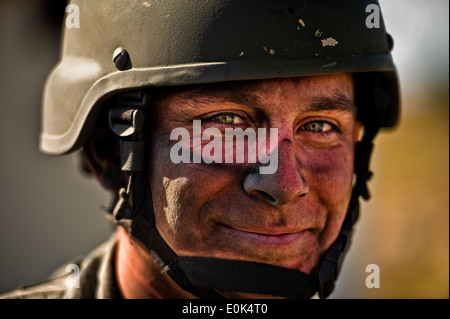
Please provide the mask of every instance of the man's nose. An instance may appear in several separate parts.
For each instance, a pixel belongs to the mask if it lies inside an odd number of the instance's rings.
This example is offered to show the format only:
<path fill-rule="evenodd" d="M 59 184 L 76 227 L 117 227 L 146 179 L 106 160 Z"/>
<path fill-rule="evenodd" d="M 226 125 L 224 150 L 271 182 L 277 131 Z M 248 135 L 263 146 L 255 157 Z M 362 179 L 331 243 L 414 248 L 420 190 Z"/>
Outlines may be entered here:
<path fill-rule="evenodd" d="M 296 155 L 291 141 L 286 140 L 279 143 L 278 158 L 278 168 L 276 172 L 272 174 L 261 174 L 257 172 L 251 173 L 247 175 L 244 181 L 244 188 L 247 193 L 264 201 L 275 207 L 280 207 L 306 194 L 309 190 L 308 185 L 301 173 L 301 164 Z"/>

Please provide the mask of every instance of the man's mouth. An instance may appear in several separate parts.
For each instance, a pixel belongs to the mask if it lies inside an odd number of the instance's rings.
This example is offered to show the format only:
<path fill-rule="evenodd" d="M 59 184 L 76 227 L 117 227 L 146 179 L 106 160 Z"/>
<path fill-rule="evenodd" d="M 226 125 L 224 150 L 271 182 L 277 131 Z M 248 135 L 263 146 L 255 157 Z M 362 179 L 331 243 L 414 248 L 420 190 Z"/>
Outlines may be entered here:
<path fill-rule="evenodd" d="M 271 233 L 267 231 L 259 230 L 245 230 L 232 227 L 228 225 L 222 224 L 218 224 L 222 231 L 231 236 L 237 239 L 251 242 L 256 245 L 260 246 L 269 247 L 287 247 L 294 245 L 302 237 L 307 233 L 307 230 L 279 232 L 275 233 Z"/>

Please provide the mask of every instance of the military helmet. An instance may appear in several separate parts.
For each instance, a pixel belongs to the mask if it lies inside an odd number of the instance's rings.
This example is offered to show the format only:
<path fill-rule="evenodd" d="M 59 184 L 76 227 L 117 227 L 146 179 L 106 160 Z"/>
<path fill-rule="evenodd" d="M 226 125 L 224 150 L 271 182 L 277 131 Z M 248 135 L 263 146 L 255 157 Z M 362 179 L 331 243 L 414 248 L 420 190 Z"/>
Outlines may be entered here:
<path fill-rule="evenodd" d="M 395 124 L 398 116 L 399 97 L 396 70 L 391 56 L 392 40 L 386 32 L 377 1 L 369 0 L 356 0 L 343 2 L 338 0 L 295 1 L 291 0 L 274 1 L 270 0 L 247 1 L 229 0 L 166 0 L 162 1 L 120 0 L 74 0 L 69 3 L 76 6 L 78 17 L 67 16 L 63 34 L 61 60 L 52 71 L 46 83 L 43 99 L 42 129 L 39 149 L 48 154 L 63 154 L 81 147 L 95 126 L 102 103 L 109 97 L 124 91 L 133 89 L 242 80 L 327 74 L 349 72 L 366 74 L 376 72 L 381 78 L 381 84 L 375 84 L 369 79 L 360 79 L 365 87 L 384 86 L 388 93 L 390 100 L 386 108 L 381 111 L 381 126 L 390 127 Z M 68 23 L 67 19 L 79 18 L 77 25 Z M 370 107 L 371 101 L 366 102 L 359 108 Z"/>

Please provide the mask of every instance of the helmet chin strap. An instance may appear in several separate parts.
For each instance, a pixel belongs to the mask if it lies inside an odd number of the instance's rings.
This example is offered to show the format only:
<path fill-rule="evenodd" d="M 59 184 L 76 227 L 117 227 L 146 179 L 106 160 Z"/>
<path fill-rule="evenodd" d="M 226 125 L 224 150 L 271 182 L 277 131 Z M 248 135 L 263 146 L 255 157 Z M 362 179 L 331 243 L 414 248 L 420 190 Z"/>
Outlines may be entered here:
<path fill-rule="evenodd" d="M 366 186 L 366 182 L 372 174 L 368 171 L 368 163 L 372 149 L 371 136 L 357 144 L 355 155 L 355 172 L 357 177 L 353 190 L 348 210 L 338 237 L 322 258 L 318 274 L 311 275 L 295 270 L 262 263 L 204 257 L 192 257 L 178 256 L 163 239 L 156 228 L 151 192 L 144 172 L 145 146 L 142 130 L 147 103 L 146 96 L 138 102 L 129 99 L 110 110 L 110 125 L 112 130 L 121 137 L 120 145 L 122 160 L 122 170 L 129 173 L 127 188 L 120 189 L 118 200 L 112 212 L 116 222 L 126 229 L 131 238 L 136 238 L 144 244 L 152 257 L 159 265 L 181 288 L 203 298 L 223 298 L 218 292 L 223 291 L 234 291 L 292 298 L 310 299 L 317 291 L 321 298 L 326 298 L 333 290 L 343 258 L 349 245 L 353 226 L 359 216 L 359 196 L 369 197 Z M 132 196 L 132 208 L 130 205 L 129 196 Z"/>

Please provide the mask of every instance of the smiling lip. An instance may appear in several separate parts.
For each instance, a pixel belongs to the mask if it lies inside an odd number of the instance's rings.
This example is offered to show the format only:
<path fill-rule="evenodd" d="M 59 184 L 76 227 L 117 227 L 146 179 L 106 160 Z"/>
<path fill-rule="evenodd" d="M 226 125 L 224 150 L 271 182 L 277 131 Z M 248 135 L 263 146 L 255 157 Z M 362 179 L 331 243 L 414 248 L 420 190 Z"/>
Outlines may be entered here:
<path fill-rule="evenodd" d="M 232 236 L 251 241 L 257 244 L 265 246 L 287 246 L 291 244 L 302 236 L 305 232 L 305 231 L 277 234 L 269 234 L 240 230 L 223 224 L 219 224 L 224 231 L 228 233 Z"/>

